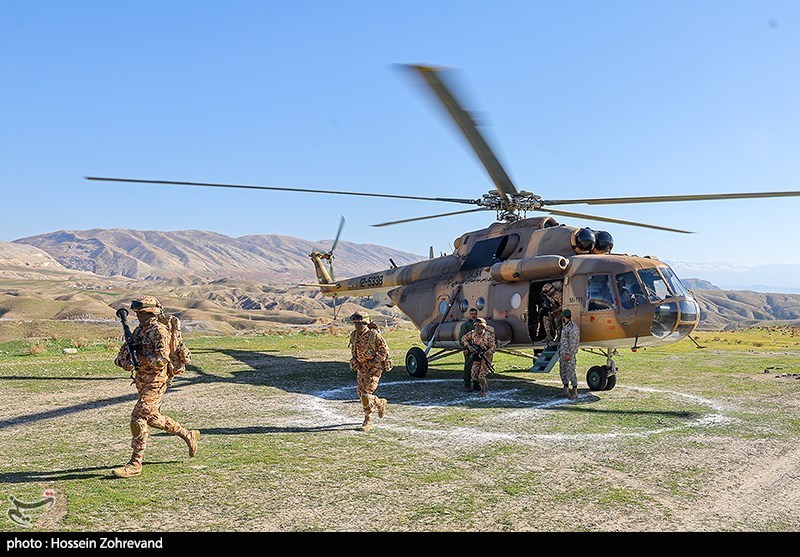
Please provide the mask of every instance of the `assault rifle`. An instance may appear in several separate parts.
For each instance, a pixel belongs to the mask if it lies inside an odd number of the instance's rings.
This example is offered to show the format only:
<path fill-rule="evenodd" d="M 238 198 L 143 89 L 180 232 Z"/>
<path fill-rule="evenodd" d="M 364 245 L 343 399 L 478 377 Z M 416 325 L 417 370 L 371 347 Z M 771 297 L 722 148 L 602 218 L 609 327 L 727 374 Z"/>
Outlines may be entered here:
<path fill-rule="evenodd" d="M 490 373 L 494 373 L 494 369 L 491 362 L 485 354 L 485 350 L 480 347 L 476 344 L 472 342 L 468 343 L 470 351 L 474 354 L 472 355 L 473 361 L 480 361 L 484 363 L 488 368 Z"/>
<path fill-rule="evenodd" d="M 126 346 L 134 369 L 131 373 L 132 385 L 135 381 L 135 375 L 138 371 L 140 366 L 133 344 L 133 340 L 132 333 L 128 324 L 127 319 L 129 312 L 125 308 L 121 308 L 116 311 L 117 317 L 121 320 L 124 336 Z"/>

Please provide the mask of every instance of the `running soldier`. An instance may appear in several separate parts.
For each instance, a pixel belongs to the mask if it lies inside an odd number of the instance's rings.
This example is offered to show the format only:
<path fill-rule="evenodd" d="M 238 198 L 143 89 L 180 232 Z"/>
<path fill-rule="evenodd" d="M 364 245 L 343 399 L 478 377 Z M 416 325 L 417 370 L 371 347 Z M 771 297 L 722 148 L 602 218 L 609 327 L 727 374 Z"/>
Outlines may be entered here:
<path fill-rule="evenodd" d="M 200 434 L 199 430 L 187 430 L 174 420 L 160 412 L 162 399 L 171 378 L 168 373 L 170 361 L 170 330 L 158 320 L 163 311 L 160 302 L 152 296 L 142 296 L 131 302 L 131 310 L 135 311 L 140 324 L 132 333 L 132 342 L 139 364 L 139 368 L 135 376 L 135 383 L 138 393 L 138 401 L 133 410 L 130 423 L 133 453 L 128 464 L 113 470 L 113 475 L 120 478 L 126 478 L 141 475 L 144 450 L 146 446 L 150 427 L 160 429 L 182 438 L 188 446 L 190 458 L 196 455 Z M 127 371 L 132 371 L 134 366 L 126 344 L 122 345 L 114 363 Z"/>
<path fill-rule="evenodd" d="M 359 431 L 368 431 L 373 430 L 372 413 L 377 412 L 379 418 L 383 418 L 388 404 L 387 399 L 377 397 L 374 393 L 378 386 L 383 371 L 389 371 L 391 365 L 389 357 L 388 346 L 376 326 L 370 327 L 369 317 L 363 312 L 353 314 L 350 319 L 355 328 L 350 335 L 349 345 L 351 349 L 351 369 L 357 373 L 357 387 L 356 391 L 360 399 L 365 417 Z"/>

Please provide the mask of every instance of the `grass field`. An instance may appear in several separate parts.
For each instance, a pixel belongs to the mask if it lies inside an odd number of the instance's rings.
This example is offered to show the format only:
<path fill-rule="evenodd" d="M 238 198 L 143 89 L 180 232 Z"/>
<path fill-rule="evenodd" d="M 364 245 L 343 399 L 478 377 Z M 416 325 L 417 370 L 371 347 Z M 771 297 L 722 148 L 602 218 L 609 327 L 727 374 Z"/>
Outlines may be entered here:
<path fill-rule="evenodd" d="M 406 348 L 418 342 L 414 332 L 386 333 L 396 368 L 384 376 L 378 392 L 390 401 L 387 414 L 369 434 L 355 431 L 363 416 L 356 401 L 345 333 L 241 337 L 188 337 L 194 363 L 168 390 L 162 411 L 202 433 L 199 454 L 190 460 L 182 440 L 159 433 L 150 437 L 142 476 L 124 481 L 110 478 L 110 469 L 126 462 L 130 454 L 128 420 L 136 397 L 125 372 L 112 365 L 117 345 L 99 332 L 89 339 L 47 328 L 48 337 L 0 343 L 0 502 L 40 500 L 45 489 L 55 490 L 55 505 L 27 512 L 34 530 L 369 530 L 392 531 L 464 530 L 519 531 L 797 531 L 800 527 L 800 340 L 795 329 L 776 327 L 725 333 L 699 332 L 700 351 L 687 341 L 664 348 L 624 352 L 617 360 L 621 371 L 616 389 L 594 393 L 585 388 L 585 373 L 590 365 L 605 363 L 601 357 L 581 352 L 578 362 L 582 390 L 577 402 L 559 398 L 558 374 L 534 375 L 527 371 L 530 361 L 499 354 L 486 400 L 462 391 L 460 356 L 435 363 L 425 379 L 410 378 L 402 365 Z M 23 531 L 2 511 L 0 530 Z M 62 354 L 63 347 L 76 347 L 78 354 Z"/>

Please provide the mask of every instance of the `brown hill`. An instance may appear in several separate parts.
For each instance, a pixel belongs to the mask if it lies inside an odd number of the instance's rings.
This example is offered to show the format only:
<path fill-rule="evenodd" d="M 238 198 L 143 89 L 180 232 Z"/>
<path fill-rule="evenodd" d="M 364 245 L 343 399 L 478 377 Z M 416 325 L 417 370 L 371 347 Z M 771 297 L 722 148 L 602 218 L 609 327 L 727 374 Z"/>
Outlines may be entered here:
<path fill-rule="evenodd" d="M 0 278 L 15 279 L 64 278 L 77 273 L 66 268 L 50 255 L 42 250 L 30 245 L 0 242 Z"/>
<path fill-rule="evenodd" d="M 314 274 L 308 255 L 313 250 L 325 249 L 331 245 L 331 241 L 312 242 L 287 236 L 271 235 L 254 235 L 235 238 L 212 232 L 191 230 L 167 232 L 118 229 L 93 229 L 82 231 L 61 231 L 15 240 L 15 245 L 30 245 L 41 249 L 66 268 L 108 276 L 121 276 L 140 279 L 179 278 L 185 282 L 191 282 L 193 278 L 230 278 L 268 282 L 274 284 L 313 280 Z M 375 245 L 340 242 L 336 252 L 335 272 L 341 276 L 352 276 L 367 273 L 388 267 L 390 257 L 400 266 L 420 260 L 421 256 Z"/>
<path fill-rule="evenodd" d="M 700 328 L 707 330 L 720 330 L 753 326 L 776 321 L 781 321 L 800 325 L 800 294 L 775 294 L 747 291 L 699 290 L 693 290 L 701 309 L 701 317 Z"/>

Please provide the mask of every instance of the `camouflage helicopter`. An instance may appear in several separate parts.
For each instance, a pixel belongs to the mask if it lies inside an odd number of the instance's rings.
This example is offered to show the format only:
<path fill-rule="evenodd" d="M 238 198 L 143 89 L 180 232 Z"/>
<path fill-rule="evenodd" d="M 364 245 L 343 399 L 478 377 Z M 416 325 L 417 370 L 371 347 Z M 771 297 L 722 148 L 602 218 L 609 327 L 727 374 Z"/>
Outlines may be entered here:
<path fill-rule="evenodd" d="M 618 369 L 614 359 L 620 349 L 631 349 L 675 342 L 689 336 L 699 323 L 700 307 L 670 267 L 656 257 L 612 253 L 614 242 L 609 232 L 561 225 L 551 215 L 641 227 L 684 234 L 692 232 L 663 226 L 561 210 L 553 206 L 582 204 L 601 205 L 800 196 L 799 191 L 571 199 L 546 199 L 534 193 L 517 189 L 479 130 L 477 124 L 455 97 L 444 70 L 418 65 L 405 67 L 420 76 L 445 108 L 482 163 L 496 188 L 477 199 L 428 197 L 235 184 L 86 177 L 90 180 L 303 192 L 457 203 L 477 206 L 465 210 L 381 223 L 372 226 L 385 226 L 482 211 L 495 211 L 498 221 L 484 229 L 468 232 L 455 239 L 453 253 L 399 267 L 394 264 L 382 271 L 334 281 L 331 265 L 343 220 L 331 251 L 310 253 L 322 294 L 336 298 L 344 295 L 371 296 L 375 301 L 398 307 L 417 327 L 426 349 L 410 347 L 404 361 L 410 376 L 425 377 L 430 362 L 461 352 L 458 333 L 472 306 L 495 330 L 499 351 L 535 360 L 530 371 L 549 372 L 557 358 L 554 347 L 545 344 L 538 321 L 540 293 L 547 283 L 562 290 L 562 307 L 571 310 L 574 321 L 579 325 L 581 349 L 606 356 L 606 365 L 590 367 L 585 378 L 591 391 L 610 390 L 616 386 Z M 547 215 L 527 218 L 527 212 Z"/>

